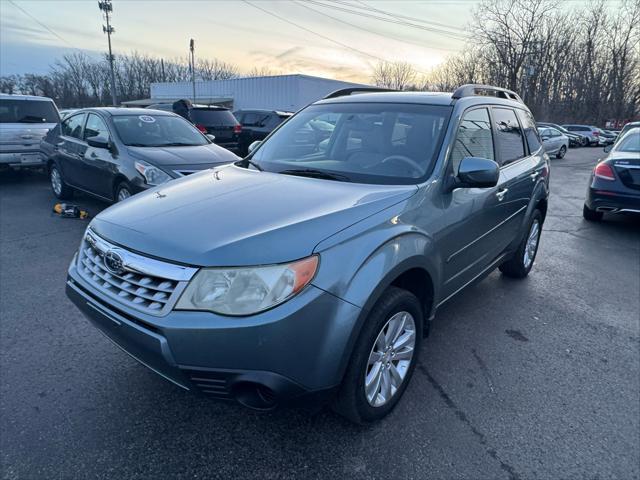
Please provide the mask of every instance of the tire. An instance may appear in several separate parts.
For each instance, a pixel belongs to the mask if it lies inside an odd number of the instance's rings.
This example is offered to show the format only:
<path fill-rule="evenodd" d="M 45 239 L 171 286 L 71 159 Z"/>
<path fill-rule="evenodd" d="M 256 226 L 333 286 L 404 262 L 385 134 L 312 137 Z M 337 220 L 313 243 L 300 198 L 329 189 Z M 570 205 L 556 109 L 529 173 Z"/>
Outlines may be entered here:
<path fill-rule="evenodd" d="M 590 142 L 589 138 L 587 137 L 583 137 L 582 140 L 582 146 L 585 147 L 589 146 Z"/>
<path fill-rule="evenodd" d="M 539 245 L 539 241 L 542 228 L 542 215 L 539 210 L 535 210 L 530 220 L 526 233 L 513 257 L 498 268 L 505 276 L 513 278 L 525 278 L 529 273 L 534 263 L 537 253 Z M 537 224 L 537 229 L 533 230 Z"/>
<path fill-rule="evenodd" d="M 586 203 L 583 207 L 583 218 L 588 221 L 596 222 L 597 221 L 601 221 L 603 217 L 603 213 L 602 212 L 598 212 L 587 207 Z"/>
<path fill-rule="evenodd" d="M 418 359 L 423 330 L 423 313 L 419 300 L 411 292 L 395 287 L 389 287 L 371 310 L 360 333 L 340 388 L 332 406 L 335 411 L 353 422 L 361 425 L 380 420 L 392 411 L 402 396 L 410 380 Z M 401 329 L 393 336 L 397 339 L 388 346 L 386 336 L 394 326 Z M 366 378 L 370 379 L 370 389 L 366 389 Z M 411 342 L 414 348 L 409 352 Z"/>
<path fill-rule="evenodd" d="M 566 146 L 563 145 L 557 153 L 556 156 L 557 159 L 563 159 L 566 153 Z"/>
<path fill-rule="evenodd" d="M 53 192 L 56 197 L 62 200 L 69 199 L 73 198 L 74 192 L 73 188 L 67 185 L 60 169 L 56 163 L 52 163 L 49 169 L 49 178 L 51 187 Z"/>
<path fill-rule="evenodd" d="M 117 203 L 127 199 L 133 195 L 131 187 L 125 182 L 120 182 L 114 191 L 114 202 Z"/>

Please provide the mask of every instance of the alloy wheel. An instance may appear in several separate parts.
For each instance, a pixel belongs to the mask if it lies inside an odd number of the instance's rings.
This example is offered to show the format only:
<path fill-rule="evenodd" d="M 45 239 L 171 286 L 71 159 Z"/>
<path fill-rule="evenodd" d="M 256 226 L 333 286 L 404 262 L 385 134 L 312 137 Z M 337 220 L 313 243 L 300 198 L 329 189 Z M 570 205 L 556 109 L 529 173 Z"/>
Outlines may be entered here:
<path fill-rule="evenodd" d="M 529 268 L 533 261 L 535 257 L 537 250 L 539 241 L 540 227 L 538 220 L 535 220 L 532 224 L 527 240 L 524 251 L 523 257 L 523 261 L 525 268 Z"/>
<path fill-rule="evenodd" d="M 416 340 L 416 330 L 414 317 L 406 311 L 401 311 L 393 315 L 385 324 L 376 338 L 368 359 L 364 383 L 365 395 L 369 404 L 374 407 L 380 407 L 388 403 L 400 388 L 406 377 L 414 355 Z"/>
<path fill-rule="evenodd" d="M 62 179 L 60 174 L 57 168 L 53 167 L 51 170 L 50 175 L 50 179 L 53 191 L 57 196 L 61 195 L 62 189 Z"/>
<path fill-rule="evenodd" d="M 119 202 L 125 200 L 130 197 L 131 197 L 131 192 L 126 188 L 120 188 L 118 191 L 117 197 L 117 201 Z"/>

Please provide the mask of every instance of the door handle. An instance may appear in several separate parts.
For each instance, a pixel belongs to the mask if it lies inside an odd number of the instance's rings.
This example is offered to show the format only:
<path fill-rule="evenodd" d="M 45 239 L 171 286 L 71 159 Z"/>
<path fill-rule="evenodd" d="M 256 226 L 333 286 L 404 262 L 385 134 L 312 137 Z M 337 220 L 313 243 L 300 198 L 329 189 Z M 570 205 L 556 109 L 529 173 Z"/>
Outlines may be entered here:
<path fill-rule="evenodd" d="M 500 189 L 497 193 L 496 191 L 496 196 L 500 202 L 501 202 L 508 191 L 508 188 L 502 188 L 504 189 Z"/>

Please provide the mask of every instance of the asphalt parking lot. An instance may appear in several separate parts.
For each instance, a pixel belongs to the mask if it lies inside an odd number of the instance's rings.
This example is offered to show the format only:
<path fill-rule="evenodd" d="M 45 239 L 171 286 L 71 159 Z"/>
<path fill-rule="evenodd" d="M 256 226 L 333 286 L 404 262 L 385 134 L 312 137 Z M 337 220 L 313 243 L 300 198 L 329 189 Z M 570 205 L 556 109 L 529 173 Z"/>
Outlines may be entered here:
<path fill-rule="evenodd" d="M 602 149 L 571 149 L 564 160 L 552 160 L 552 196 L 536 265 L 527 281 L 511 281 L 496 273 L 462 293 L 439 311 L 409 389 L 396 410 L 381 423 L 364 428 L 353 426 L 327 410 L 313 416 L 290 409 L 262 415 L 235 405 L 216 403 L 183 391 L 134 362 L 95 331 L 64 295 L 66 269 L 87 223 L 80 220 L 61 219 L 49 214 L 55 201 L 45 177 L 38 173 L 0 173 L 0 271 L 1 363 L 0 438 L 2 479 L 133 478 L 385 478 L 474 479 L 639 478 L 640 469 L 640 221 L 633 217 L 613 218 L 598 224 L 584 222 L 581 212 L 588 175 Z M 81 195 L 75 200 L 94 214 L 107 205 Z"/>

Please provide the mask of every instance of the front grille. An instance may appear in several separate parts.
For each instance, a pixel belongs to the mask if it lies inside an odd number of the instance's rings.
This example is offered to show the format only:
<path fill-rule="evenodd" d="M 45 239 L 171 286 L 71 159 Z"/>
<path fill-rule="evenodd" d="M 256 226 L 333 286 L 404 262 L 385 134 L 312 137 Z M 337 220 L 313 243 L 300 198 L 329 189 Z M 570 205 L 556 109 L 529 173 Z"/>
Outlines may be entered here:
<path fill-rule="evenodd" d="M 78 270 L 82 278 L 89 283 L 97 290 L 118 302 L 134 309 L 156 316 L 165 315 L 173 307 L 179 295 L 186 286 L 187 280 L 195 273 L 195 269 L 180 266 L 163 262 L 139 255 L 111 244 L 97 235 L 93 232 L 88 231 L 82 243 L 78 258 Z M 117 271 L 107 268 L 104 257 L 108 253 L 116 253 L 122 262 L 122 271 Z"/>

